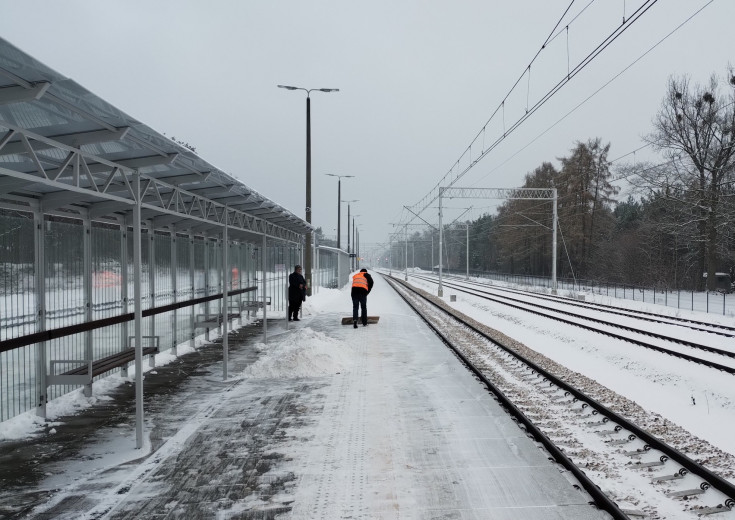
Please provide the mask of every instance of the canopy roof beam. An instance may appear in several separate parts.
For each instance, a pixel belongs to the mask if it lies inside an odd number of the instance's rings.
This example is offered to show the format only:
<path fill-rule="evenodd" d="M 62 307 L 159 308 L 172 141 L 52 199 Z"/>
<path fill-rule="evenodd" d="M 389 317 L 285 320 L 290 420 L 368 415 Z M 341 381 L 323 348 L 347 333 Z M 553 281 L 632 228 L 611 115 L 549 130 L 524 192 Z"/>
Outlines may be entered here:
<path fill-rule="evenodd" d="M 11 86 L 13 87 L 0 88 L 0 105 L 4 105 L 35 100 L 40 99 L 46 92 L 50 86 L 50 83 L 46 82 L 40 82 L 30 87 L 20 86 Z"/>

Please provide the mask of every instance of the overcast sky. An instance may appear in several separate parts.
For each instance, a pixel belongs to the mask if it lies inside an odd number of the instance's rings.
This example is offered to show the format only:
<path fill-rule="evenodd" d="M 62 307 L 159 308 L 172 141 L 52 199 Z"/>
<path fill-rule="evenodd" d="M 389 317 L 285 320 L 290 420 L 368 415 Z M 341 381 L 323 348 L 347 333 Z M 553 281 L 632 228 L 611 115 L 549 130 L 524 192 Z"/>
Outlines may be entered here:
<path fill-rule="evenodd" d="M 276 84 L 313 88 L 340 88 L 338 93 L 312 92 L 312 222 L 330 236 L 337 233 L 337 179 L 324 174 L 355 175 L 342 181 L 342 200 L 360 199 L 351 208 L 360 229 L 361 244 L 386 241 L 393 223 L 405 218 L 404 205 L 416 206 L 438 185 L 489 120 L 486 130 L 473 147 L 473 159 L 500 136 L 626 19 L 653 0 L 514 0 L 505 2 L 486 0 L 263 1 L 233 0 L 64 0 L 0 0 L 0 35 L 17 47 L 158 131 L 192 144 L 203 158 L 299 216 L 305 216 L 305 92 L 279 89 Z M 547 160 L 557 166 L 577 141 L 598 137 L 611 144 L 611 160 L 639 149 L 664 96 L 668 76 L 688 74 L 695 83 L 706 83 L 713 72 L 723 77 L 729 64 L 735 64 L 732 28 L 735 12 L 734 0 L 659 0 L 574 78 L 457 182 L 460 187 L 508 188 L 522 185 L 525 175 Z M 493 200 L 460 199 L 446 202 L 445 224 L 471 206 L 465 217 L 476 218 L 500 204 Z M 561 19 L 557 35 L 532 63 L 530 75 L 522 75 Z M 704 6 L 702 11 L 636 63 L 640 57 Z M 430 222 L 437 223 L 436 202 L 421 215 Z M 574 108 L 628 67 L 627 71 L 573 112 Z M 654 158 L 648 149 L 636 152 L 635 161 Z M 343 203 L 342 242 L 346 242 L 347 210 Z M 510 91 L 503 109 L 490 118 Z"/>

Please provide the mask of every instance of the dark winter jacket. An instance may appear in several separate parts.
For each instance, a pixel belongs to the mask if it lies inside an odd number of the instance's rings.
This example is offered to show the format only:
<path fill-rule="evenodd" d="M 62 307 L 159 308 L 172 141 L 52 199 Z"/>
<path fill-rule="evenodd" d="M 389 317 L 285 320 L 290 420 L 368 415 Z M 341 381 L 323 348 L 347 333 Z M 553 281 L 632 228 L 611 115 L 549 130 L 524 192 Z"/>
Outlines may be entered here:
<path fill-rule="evenodd" d="M 289 296 L 289 300 L 294 301 L 305 301 L 306 297 L 306 280 L 299 272 L 294 272 L 289 275 L 289 287 L 288 292 Z"/>

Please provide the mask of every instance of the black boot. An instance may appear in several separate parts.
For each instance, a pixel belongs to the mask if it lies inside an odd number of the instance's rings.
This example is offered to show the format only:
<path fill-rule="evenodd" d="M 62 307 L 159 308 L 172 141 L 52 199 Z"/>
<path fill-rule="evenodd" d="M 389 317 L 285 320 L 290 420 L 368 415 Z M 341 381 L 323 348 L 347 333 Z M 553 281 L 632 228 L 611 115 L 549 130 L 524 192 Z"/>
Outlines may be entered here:
<path fill-rule="evenodd" d="M 357 321 L 358 320 L 353 320 L 353 328 L 356 328 L 354 329 L 358 328 Z"/>

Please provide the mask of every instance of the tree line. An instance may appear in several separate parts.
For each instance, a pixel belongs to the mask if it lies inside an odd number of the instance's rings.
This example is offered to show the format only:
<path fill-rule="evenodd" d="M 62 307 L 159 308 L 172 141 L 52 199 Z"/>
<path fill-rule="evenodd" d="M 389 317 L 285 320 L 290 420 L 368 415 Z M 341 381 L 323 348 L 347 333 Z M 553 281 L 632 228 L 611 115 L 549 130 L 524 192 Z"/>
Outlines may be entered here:
<path fill-rule="evenodd" d="M 693 85 L 687 77 L 670 78 L 661 106 L 653 121 L 653 128 L 645 138 L 646 143 L 662 157 L 659 162 L 615 165 L 609 159 L 610 144 L 598 137 L 576 142 L 565 156 L 558 158 L 559 168 L 546 161 L 525 176 L 523 188 L 556 188 L 558 197 L 558 230 L 557 273 L 562 277 L 676 289 L 715 290 L 715 273 L 724 272 L 735 275 L 735 77 L 730 69 L 723 82 L 714 74 L 706 85 Z M 469 269 L 502 273 L 550 276 L 552 260 L 552 202 L 544 200 L 505 200 L 494 215 L 486 214 L 476 220 L 464 222 L 469 228 Z M 467 263 L 465 230 L 455 227 L 444 230 L 445 252 L 443 266 L 450 269 L 463 269 Z M 409 266 L 430 267 L 431 242 L 437 252 L 438 230 L 428 230 L 410 235 Z M 621 182 L 627 182 L 631 189 L 624 200 L 619 200 Z M 404 258 L 403 245 L 394 244 L 393 259 Z"/>

